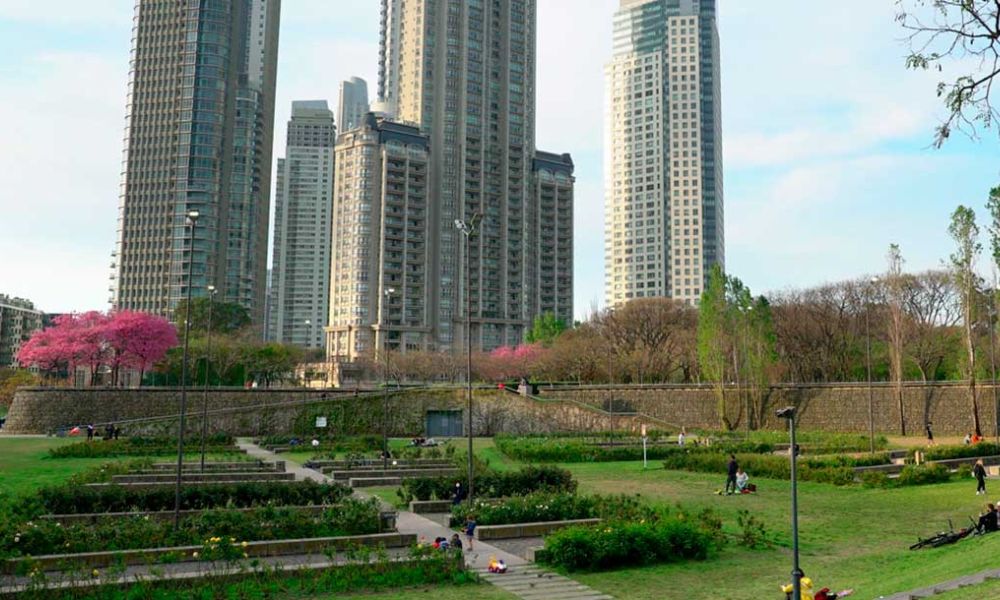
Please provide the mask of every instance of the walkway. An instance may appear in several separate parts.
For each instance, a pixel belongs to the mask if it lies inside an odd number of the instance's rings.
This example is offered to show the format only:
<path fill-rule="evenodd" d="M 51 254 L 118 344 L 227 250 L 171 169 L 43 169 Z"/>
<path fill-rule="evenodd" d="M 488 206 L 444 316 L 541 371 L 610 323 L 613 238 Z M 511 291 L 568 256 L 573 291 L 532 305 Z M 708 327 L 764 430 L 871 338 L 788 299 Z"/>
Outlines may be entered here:
<path fill-rule="evenodd" d="M 481 573 L 485 580 L 525 600 L 603 600 L 612 598 L 570 579 L 538 568 L 523 558 L 486 543 L 476 540 L 471 550 L 467 549 L 464 554 L 467 567 Z M 399 533 L 415 533 L 419 541 L 430 543 L 437 537 L 451 538 L 454 531 L 428 518 L 406 510 L 398 510 L 397 527 Z M 331 478 L 311 469 L 306 469 L 282 456 L 266 450 L 247 440 L 240 440 L 237 445 L 253 457 L 269 461 L 284 460 L 288 471 L 296 473 L 296 480 L 310 479 L 322 482 L 332 482 Z M 503 575 L 489 574 L 487 569 L 490 559 L 494 557 L 505 562 L 509 571 Z M 361 499 L 375 497 L 356 489 L 353 494 Z M 385 510 L 397 510 L 390 506 L 381 501 Z"/>
<path fill-rule="evenodd" d="M 1000 569 L 992 569 L 975 574 L 961 577 L 928 587 L 900 593 L 885 597 L 885 600 L 911 600 L 927 598 L 964 587 L 972 586 L 981 584 L 990 579 L 1000 579 Z"/>

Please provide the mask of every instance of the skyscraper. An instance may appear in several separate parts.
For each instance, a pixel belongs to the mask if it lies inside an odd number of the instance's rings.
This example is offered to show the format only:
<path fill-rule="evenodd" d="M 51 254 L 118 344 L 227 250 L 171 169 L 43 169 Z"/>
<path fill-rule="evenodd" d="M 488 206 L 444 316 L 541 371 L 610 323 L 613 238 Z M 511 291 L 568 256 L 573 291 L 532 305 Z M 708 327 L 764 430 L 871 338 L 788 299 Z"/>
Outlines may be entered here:
<path fill-rule="evenodd" d="M 206 295 L 208 284 L 217 287 L 220 299 L 245 305 L 258 325 L 263 325 L 271 169 L 271 154 L 280 0 L 217 0 L 185 3 L 174 0 L 136 0 L 135 9 L 116 248 L 112 290 L 114 307 L 167 315 L 186 294 L 189 284 L 195 297 Z M 193 248 L 185 216 L 191 209 L 199 212 Z M 193 260 L 193 278 L 188 280 L 188 265 Z"/>
<path fill-rule="evenodd" d="M 336 131 L 332 112 L 325 101 L 293 101 L 290 120 L 288 124 L 285 157 L 278 160 L 275 199 L 275 219 L 268 340 L 314 348 L 323 347 L 328 311 L 331 240 L 331 219 L 333 210 L 334 154 Z"/>
<path fill-rule="evenodd" d="M 367 83 L 362 78 L 354 77 L 340 83 L 337 125 L 342 133 L 361 126 L 364 116 L 369 110 L 369 105 L 367 89 Z"/>
<path fill-rule="evenodd" d="M 430 142 L 428 233 L 430 302 L 429 329 L 435 349 L 462 348 L 467 300 L 472 302 L 471 336 L 473 346 L 484 349 L 520 343 L 538 309 L 541 242 L 539 228 L 552 226 L 554 215 L 541 213 L 532 175 L 535 153 L 535 62 L 536 0 L 382 0 L 382 25 L 377 106 L 400 121 L 417 125 Z M 463 267 L 466 252 L 463 234 L 453 226 L 456 219 L 469 220 L 477 213 L 483 220 L 472 240 L 470 281 L 466 281 Z M 572 278 L 568 275 L 554 285 L 572 288 Z"/>
<path fill-rule="evenodd" d="M 613 56 L 605 69 L 607 89 L 605 172 L 605 298 L 609 307 L 640 297 L 673 297 L 693 304 L 699 298 L 712 265 L 724 265 L 724 212 L 722 166 L 720 60 L 716 0 L 623 0 L 614 16 Z"/>

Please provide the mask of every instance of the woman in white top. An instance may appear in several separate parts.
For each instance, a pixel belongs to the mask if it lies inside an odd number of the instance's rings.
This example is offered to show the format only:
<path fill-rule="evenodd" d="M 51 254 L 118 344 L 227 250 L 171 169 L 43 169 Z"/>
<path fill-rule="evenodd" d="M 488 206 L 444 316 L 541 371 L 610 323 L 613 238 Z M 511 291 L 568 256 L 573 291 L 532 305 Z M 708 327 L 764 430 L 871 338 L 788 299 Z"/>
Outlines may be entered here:
<path fill-rule="evenodd" d="M 737 469 L 736 482 L 737 489 L 740 493 L 745 489 L 748 484 L 749 477 L 747 473 L 741 469 Z"/>

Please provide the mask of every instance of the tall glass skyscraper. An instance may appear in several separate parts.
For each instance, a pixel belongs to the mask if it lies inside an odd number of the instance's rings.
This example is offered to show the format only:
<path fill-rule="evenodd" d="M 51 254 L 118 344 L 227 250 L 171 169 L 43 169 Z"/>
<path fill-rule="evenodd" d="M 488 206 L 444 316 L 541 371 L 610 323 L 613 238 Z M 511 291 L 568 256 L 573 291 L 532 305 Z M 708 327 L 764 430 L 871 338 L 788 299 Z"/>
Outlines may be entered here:
<path fill-rule="evenodd" d="M 606 65 L 605 206 L 605 297 L 608 307 L 641 297 L 673 297 L 692 304 L 698 300 L 713 264 L 724 265 L 724 213 L 722 164 L 720 57 L 716 0 L 623 0 L 614 16 L 612 60 Z"/>
<path fill-rule="evenodd" d="M 118 239 L 113 266 L 113 306 L 166 315 L 186 296 L 189 285 L 195 297 L 207 295 L 207 285 L 215 285 L 221 300 L 240 303 L 249 310 L 256 324 L 263 325 L 271 171 L 271 156 L 280 0 L 136 0 L 135 8 L 119 209 Z M 189 210 L 200 211 L 193 246 L 184 220 Z M 188 281 L 188 265 L 193 260 L 193 277 Z"/>

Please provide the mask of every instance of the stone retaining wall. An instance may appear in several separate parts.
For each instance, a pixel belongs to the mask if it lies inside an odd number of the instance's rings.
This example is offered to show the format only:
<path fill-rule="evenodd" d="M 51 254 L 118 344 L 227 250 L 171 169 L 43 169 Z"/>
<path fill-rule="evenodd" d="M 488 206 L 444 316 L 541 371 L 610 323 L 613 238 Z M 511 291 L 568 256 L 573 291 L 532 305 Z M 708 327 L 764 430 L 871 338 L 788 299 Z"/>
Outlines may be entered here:
<path fill-rule="evenodd" d="M 502 539 L 542 537 L 554 531 L 576 525 L 594 525 L 600 523 L 600 519 L 594 518 L 592 519 L 583 519 L 498 525 L 482 526 L 477 527 L 475 531 L 475 537 L 482 541 Z"/>
<path fill-rule="evenodd" d="M 541 433 L 563 431 L 637 430 L 642 423 L 655 427 L 720 428 L 719 404 L 710 385 L 684 386 L 542 386 L 541 401 L 494 389 L 476 389 L 472 425 L 476 435 L 489 436 L 499 433 Z M 209 410 L 233 411 L 209 416 L 209 431 L 251 436 L 293 434 L 305 436 L 323 432 L 354 434 L 381 432 L 383 397 L 333 390 L 211 388 L 207 394 Z M 180 393 L 176 388 L 109 389 L 105 388 L 24 388 L 17 390 L 4 431 L 11 433 L 48 433 L 78 424 L 119 422 L 126 434 L 172 434 L 176 428 L 176 417 L 155 422 L 129 424 L 129 420 L 178 414 Z M 803 429 L 855 432 L 868 432 L 868 387 L 863 384 L 802 385 L 774 385 L 760 400 L 751 404 L 753 413 L 760 416 L 760 428 L 782 428 L 786 426 L 773 415 L 776 407 L 796 404 L 800 409 L 800 425 Z M 961 383 L 905 384 L 902 388 L 904 417 L 909 435 L 922 435 L 925 421 L 931 420 L 936 434 L 967 434 L 973 428 L 967 386 Z M 423 434 L 427 410 L 465 411 L 465 389 L 409 389 L 389 395 L 389 434 L 395 437 Z M 872 388 L 876 431 L 894 433 L 899 431 L 900 415 L 892 385 L 876 383 Z M 993 389 L 988 383 L 978 385 L 979 412 L 983 434 L 992 435 L 995 421 Z M 743 428 L 745 399 L 729 386 L 723 410 L 732 427 Z M 199 431 L 202 391 L 188 393 L 188 429 Z M 647 416 L 609 414 L 601 410 L 613 398 L 616 411 L 638 412 Z M 315 427 L 316 417 L 325 417 L 329 426 L 323 431 Z"/>

